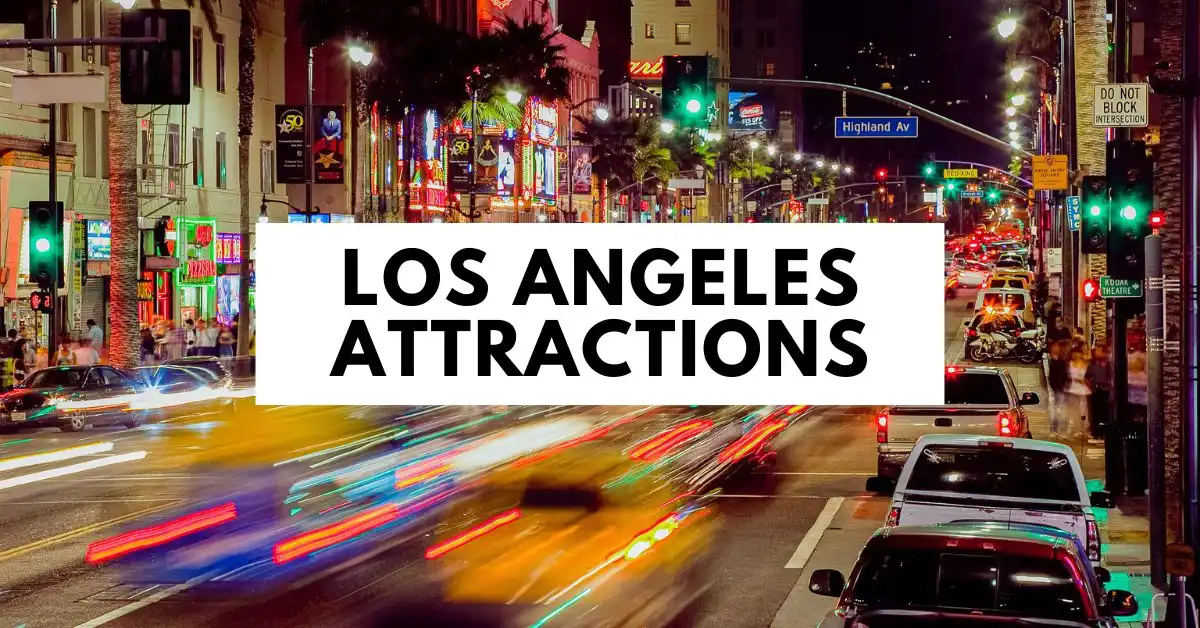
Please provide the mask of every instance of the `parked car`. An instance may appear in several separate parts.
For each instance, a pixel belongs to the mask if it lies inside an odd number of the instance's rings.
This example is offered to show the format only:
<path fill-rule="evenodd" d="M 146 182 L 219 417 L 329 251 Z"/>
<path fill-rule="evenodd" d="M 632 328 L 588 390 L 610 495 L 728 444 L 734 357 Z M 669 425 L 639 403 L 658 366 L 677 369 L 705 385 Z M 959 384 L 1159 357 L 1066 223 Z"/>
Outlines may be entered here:
<path fill-rule="evenodd" d="M 1075 535 L 1083 542 L 1087 557 L 1096 567 L 1101 563 L 1101 547 L 1094 507 L 1107 508 L 1112 506 L 1112 496 L 1102 491 L 1088 492 L 1079 462 L 1068 446 L 1052 442 L 1000 437 L 929 435 L 918 440 L 898 479 L 885 525 L 932 525 L 964 520 L 984 520 L 1052 526 Z"/>
<path fill-rule="evenodd" d="M 818 595 L 840 598 L 837 606 L 818 623 L 819 628 L 887 628 L 903 626 L 1040 625 L 1103 628 L 1117 628 L 1117 617 L 1129 617 L 1139 611 L 1133 594 L 1119 589 L 1105 592 L 1074 543 L 1063 535 L 991 528 L 967 523 L 948 526 L 905 526 L 881 529 L 867 542 L 847 580 L 838 570 L 818 569 L 810 575 L 809 590 Z"/>
<path fill-rule="evenodd" d="M 128 404 L 141 387 L 133 377 L 111 366 L 95 365 L 91 366 L 64 366 L 42 369 L 29 375 L 11 391 L 0 396 L 0 429 L 11 431 L 27 427 L 57 427 L 65 431 L 80 431 L 89 426 L 121 424 L 131 428 L 139 424 L 139 418 L 128 411 Z"/>

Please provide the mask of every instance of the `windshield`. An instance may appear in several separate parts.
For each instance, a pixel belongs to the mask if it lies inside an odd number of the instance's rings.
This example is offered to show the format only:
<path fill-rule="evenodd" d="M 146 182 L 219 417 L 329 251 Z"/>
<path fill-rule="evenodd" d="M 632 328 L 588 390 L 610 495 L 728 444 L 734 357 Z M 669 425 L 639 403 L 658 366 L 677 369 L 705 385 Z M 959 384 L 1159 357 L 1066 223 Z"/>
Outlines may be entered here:
<path fill-rule="evenodd" d="M 594 512 L 600 509 L 602 501 L 600 492 L 586 488 L 541 486 L 531 485 L 525 489 L 521 502 L 521 506 L 532 509 L 582 509 Z"/>
<path fill-rule="evenodd" d="M 1013 310 L 1023 310 L 1026 306 L 1024 295 L 1018 293 L 1014 294 L 992 293 L 983 295 L 982 308 L 991 308 L 996 309 L 1004 307 L 1008 307 Z"/>
<path fill-rule="evenodd" d="M 50 388 L 54 387 L 75 388 L 82 386 L 85 371 L 76 369 L 46 369 L 33 374 L 26 379 L 22 386 L 29 388 Z"/>
<path fill-rule="evenodd" d="M 945 391 L 946 405 L 1010 405 L 1010 401 L 1007 388 L 999 372 L 984 372 L 980 373 L 960 373 L 948 374 L 946 378 Z"/>
<path fill-rule="evenodd" d="M 193 372 L 202 373 L 201 369 L 196 369 L 192 372 L 170 367 L 149 367 L 137 369 L 136 374 L 140 382 L 147 386 L 153 387 L 161 392 L 174 392 L 199 388 L 206 384 Z"/>
<path fill-rule="evenodd" d="M 854 587 L 854 602 L 868 610 L 899 609 L 946 609 L 1044 619 L 1084 621 L 1089 620 L 1080 590 L 1067 565 L 1059 561 L 1032 557 L 948 552 L 936 549 L 901 549 L 874 554 L 862 570 Z"/>
<path fill-rule="evenodd" d="M 1036 499 L 1075 502 L 1081 501 L 1073 467 L 1065 453 L 1004 447 L 960 447 L 941 445 L 932 445 L 923 449 L 913 468 L 906 488 L 911 490 L 948 492 L 1025 499 Z"/>

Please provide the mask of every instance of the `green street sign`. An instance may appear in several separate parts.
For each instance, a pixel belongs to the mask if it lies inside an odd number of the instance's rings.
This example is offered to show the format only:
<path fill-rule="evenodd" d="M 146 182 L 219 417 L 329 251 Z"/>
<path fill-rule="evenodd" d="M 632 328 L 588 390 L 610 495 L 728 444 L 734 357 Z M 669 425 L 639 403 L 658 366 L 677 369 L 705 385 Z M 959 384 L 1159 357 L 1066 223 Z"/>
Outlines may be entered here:
<path fill-rule="evenodd" d="M 1143 296 L 1143 291 L 1142 282 L 1137 280 L 1119 279 L 1112 278 L 1108 276 L 1101 276 L 1099 280 L 1100 294 L 1101 298 L 1139 298 Z"/>

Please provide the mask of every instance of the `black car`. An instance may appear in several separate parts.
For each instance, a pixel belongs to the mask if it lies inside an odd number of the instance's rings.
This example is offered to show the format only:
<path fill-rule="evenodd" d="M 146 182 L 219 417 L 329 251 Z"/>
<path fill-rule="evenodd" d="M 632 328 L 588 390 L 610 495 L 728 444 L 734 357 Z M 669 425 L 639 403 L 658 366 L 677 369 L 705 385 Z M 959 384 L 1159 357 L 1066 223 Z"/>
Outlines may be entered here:
<path fill-rule="evenodd" d="M 190 356 L 166 361 L 163 366 L 181 367 L 192 371 L 212 384 L 221 384 L 231 379 L 231 375 L 220 358 L 208 356 Z"/>
<path fill-rule="evenodd" d="M 133 428 L 139 424 L 138 418 L 127 411 L 129 401 L 141 387 L 127 374 L 111 366 L 94 365 L 90 366 L 65 366 L 42 369 L 31 374 L 11 391 L 0 396 L 0 430 L 12 431 L 25 427 L 58 427 L 64 431 L 80 431 L 89 426 L 120 424 Z"/>

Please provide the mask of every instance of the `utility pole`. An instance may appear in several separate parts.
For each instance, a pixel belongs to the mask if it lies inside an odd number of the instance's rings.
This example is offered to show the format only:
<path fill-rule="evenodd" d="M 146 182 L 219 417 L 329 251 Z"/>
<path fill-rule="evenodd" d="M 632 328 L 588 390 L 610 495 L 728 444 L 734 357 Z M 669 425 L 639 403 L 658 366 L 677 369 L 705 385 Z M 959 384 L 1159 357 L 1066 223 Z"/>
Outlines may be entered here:
<path fill-rule="evenodd" d="M 53 288 L 50 292 L 53 308 L 50 317 L 50 325 L 47 331 L 47 354 L 52 362 L 57 352 L 59 323 L 65 310 L 61 305 L 59 294 L 59 277 L 64 275 L 61 270 L 63 265 L 62 252 L 64 247 L 60 247 L 55 256 L 53 283 Z M 57 144 L 58 104 L 50 103 L 48 119 L 48 137 L 49 143 L 48 166 L 49 174 L 48 199 L 52 208 L 57 205 L 57 164 Z M 57 40 L 57 0 L 50 0 L 49 9 L 49 34 L 51 40 Z M 49 72 L 54 75 L 57 71 L 57 47 L 52 44 L 49 48 Z M 71 236 L 60 224 L 55 226 L 61 233 L 60 242 Z M 100 346 L 96 351 L 103 350 Z"/>
<path fill-rule="evenodd" d="M 1163 405 L 1162 395 L 1163 385 L 1162 363 L 1163 359 L 1165 314 L 1163 297 L 1164 283 L 1162 260 L 1162 242 L 1157 230 L 1145 239 L 1146 283 L 1145 300 L 1146 304 L 1147 384 L 1147 469 L 1148 505 L 1150 524 L 1151 581 L 1157 588 L 1166 590 L 1166 578 L 1164 553 L 1166 542 L 1166 520 Z"/>
<path fill-rule="evenodd" d="M 314 64 L 313 57 L 313 47 L 308 47 L 307 52 L 307 71 L 306 100 L 304 116 L 305 120 L 304 137 L 305 157 L 306 161 L 305 204 L 306 215 L 311 214 L 313 203 L 313 184 L 315 166 L 312 153 L 312 141 L 314 130 L 309 126 L 316 123 L 312 118 L 313 102 L 313 68 Z"/>
<path fill-rule="evenodd" d="M 1197 327 L 1200 323 L 1200 313 L 1197 309 L 1197 284 L 1200 265 L 1196 251 L 1200 234 L 1196 205 L 1200 202 L 1200 104 L 1196 88 L 1200 81 L 1200 5 L 1193 1 L 1183 2 L 1183 84 L 1191 87 L 1184 99 L 1183 165 L 1182 246 L 1184 251 L 1181 278 L 1183 319 L 1182 340 L 1182 431 L 1183 441 L 1181 449 L 1183 542 L 1195 550 L 1200 544 L 1200 498 L 1197 485 L 1200 481 L 1196 473 L 1200 443 L 1200 425 L 1197 372 L 1200 338 Z M 1175 608 L 1186 611 L 1186 604 L 1181 594 L 1184 587 L 1180 577 Z M 1200 588 L 1196 584 L 1198 578 L 1192 577 L 1186 586 L 1194 598 L 1200 597 Z"/>

